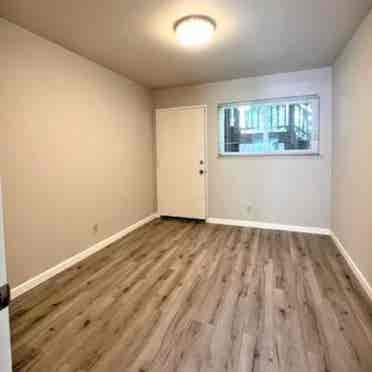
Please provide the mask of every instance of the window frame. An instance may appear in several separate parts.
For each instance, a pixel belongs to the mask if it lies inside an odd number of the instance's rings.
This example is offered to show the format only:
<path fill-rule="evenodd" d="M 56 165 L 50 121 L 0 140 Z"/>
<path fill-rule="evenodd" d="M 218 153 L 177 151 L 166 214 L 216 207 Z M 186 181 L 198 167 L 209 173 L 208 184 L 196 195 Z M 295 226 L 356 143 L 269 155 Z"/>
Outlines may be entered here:
<path fill-rule="evenodd" d="M 244 157 L 283 156 L 320 156 L 320 96 L 316 94 L 310 95 L 301 95 L 297 96 L 265 99 L 255 99 L 244 101 L 217 103 L 218 144 L 217 142 L 218 149 L 218 157 Z M 225 147 L 224 139 L 225 137 L 224 116 L 223 118 L 225 108 L 247 105 L 264 105 L 285 104 L 307 102 L 312 101 L 313 109 L 313 136 L 311 146 L 308 150 L 296 150 L 274 151 L 252 152 L 230 152 L 224 151 Z M 269 133 L 266 129 L 263 133 Z"/>

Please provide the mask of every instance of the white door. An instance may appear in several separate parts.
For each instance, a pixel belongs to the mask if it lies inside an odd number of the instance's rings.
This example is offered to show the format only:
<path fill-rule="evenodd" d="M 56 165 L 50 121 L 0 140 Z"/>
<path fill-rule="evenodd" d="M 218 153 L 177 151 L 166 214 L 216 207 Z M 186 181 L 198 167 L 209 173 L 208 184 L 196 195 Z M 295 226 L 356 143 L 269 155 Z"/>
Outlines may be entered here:
<path fill-rule="evenodd" d="M 8 302 L 9 298 L 9 288 L 7 282 L 5 259 L 4 234 L 3 225 L 2 200 L 1 195 L 1 183 L 0 186 L 0 372 L 11 372 L 11 352 L 10 343 L 9 320 Z"/>
<path fill-rule="evenodd" d="M 205 141 L 206 107 L 191 107 L 189 108 L 181 108 L 160 110 L 156 111 L 157 157 L 158 201 L 158 210 L 161 216 L 168 216 L 201 219 L 206 219 L 206 176 Z"/>

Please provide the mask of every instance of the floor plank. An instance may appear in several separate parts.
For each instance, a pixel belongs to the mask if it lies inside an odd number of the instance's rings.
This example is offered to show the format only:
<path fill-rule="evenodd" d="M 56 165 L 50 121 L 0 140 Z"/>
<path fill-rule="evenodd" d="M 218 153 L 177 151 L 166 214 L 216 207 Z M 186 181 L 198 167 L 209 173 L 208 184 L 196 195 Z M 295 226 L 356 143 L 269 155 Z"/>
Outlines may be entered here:
<path fill-rule="evenodd" d="M 12 302 L 11 315 L 14 372 L 107 372 L 111 371 L 148 372 L 192 371 L 217 372 L 221 371 L 238 372 L 372 372 L 372 308 L 346 263 L 329 237 L 295 233 L 206 224 L 181 220 L 159 219 L 139 229 L 102 251 L 69 269 Z"/>

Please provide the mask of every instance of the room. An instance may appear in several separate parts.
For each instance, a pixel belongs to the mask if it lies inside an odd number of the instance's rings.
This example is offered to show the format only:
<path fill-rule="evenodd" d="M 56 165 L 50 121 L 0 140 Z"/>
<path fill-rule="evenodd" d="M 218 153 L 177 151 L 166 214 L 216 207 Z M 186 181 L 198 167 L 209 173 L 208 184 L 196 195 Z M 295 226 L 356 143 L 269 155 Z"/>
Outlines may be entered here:
<path fill-rule="evenodd" d="M 372 138 L 372 0 L 207 0 L 97 1 L 0 0 L 0 372 L 265 372 L 372 372 L 372 173 L 371 160 Z"/>

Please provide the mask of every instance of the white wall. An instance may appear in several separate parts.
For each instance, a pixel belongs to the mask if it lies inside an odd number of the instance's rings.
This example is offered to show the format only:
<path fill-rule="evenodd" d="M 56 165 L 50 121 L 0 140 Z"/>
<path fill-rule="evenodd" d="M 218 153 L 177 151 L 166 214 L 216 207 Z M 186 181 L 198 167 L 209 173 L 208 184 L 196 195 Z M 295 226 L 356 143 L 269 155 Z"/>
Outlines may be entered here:
<path fill-rule="evenodd" d="M 370 13 L 336 62 L 334 68 L 334 142 L 333 165 L 333 180 L 332 229 L 346 249 L 356 264 L 372 286 L 372 158 L 371 154 L 372 144 L 372 13 Z"/>
<path fill-rule="evenodd" d="M 0 174 L 3 180 L 6 246 L 9 280 L 13 287 L 134 223 L 154 212 L 155 205 L 154 139 L 152 117 L 152 98 L 149 90 L 131 81 L 0 18 Z M 100 226 L 98 232 L 94 234 L 93 227 L 96 223 Z"/>
<path fill-rule="evenodd" d="M 330 212 L 332 117 L 332 68 L 323 69 L 243 79 L 193 86 L 154 90 L 155 107 L 162 108 L 178 106 L 208 104 L 208 114 L 209 210 L 209 217 L 217 218 L 251 220 L 263 222 L 326 228 L 330 227 Z M 217 157 L 218 126 L 217 113 L 217 103 L 306 95 L 318 94 L 320 98 L 320 126 L 321 156 L 281 156 L 259 157 Z M 251 213 L 247 209 L 248 205 L 252 205 Z"/>

